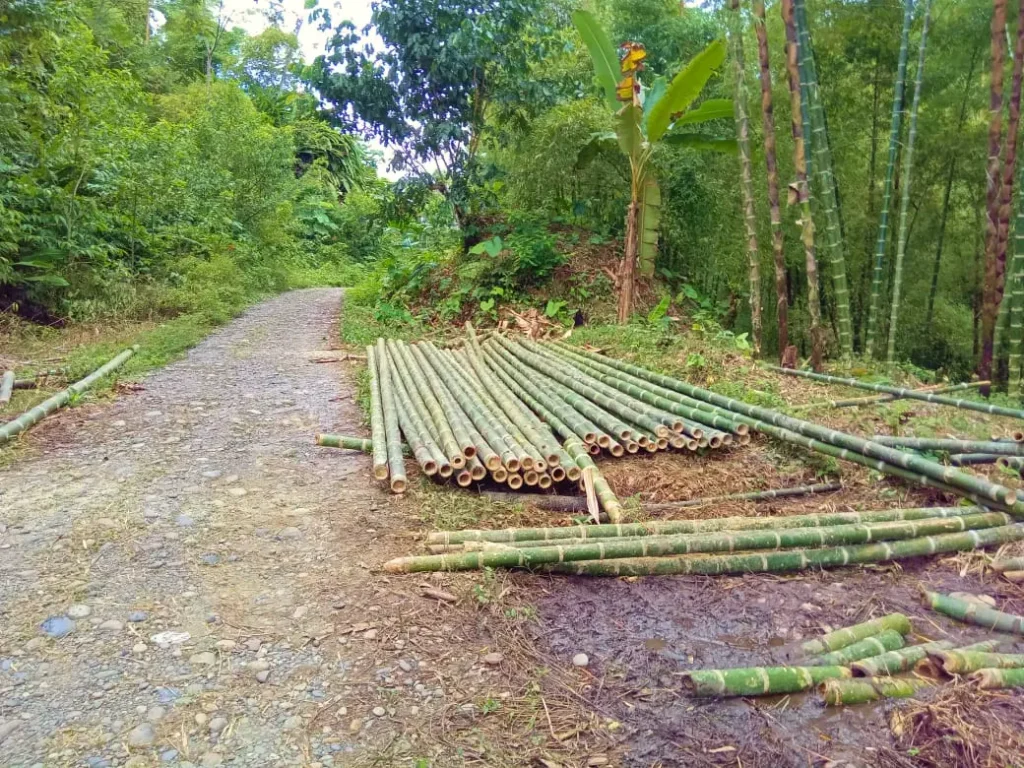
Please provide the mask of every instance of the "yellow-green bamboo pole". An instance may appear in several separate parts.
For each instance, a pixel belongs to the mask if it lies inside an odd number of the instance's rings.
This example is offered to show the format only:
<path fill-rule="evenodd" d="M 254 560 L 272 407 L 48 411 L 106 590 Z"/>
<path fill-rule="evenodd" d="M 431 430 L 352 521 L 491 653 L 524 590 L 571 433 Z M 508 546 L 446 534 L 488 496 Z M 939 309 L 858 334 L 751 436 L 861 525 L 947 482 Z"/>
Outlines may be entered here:
<path fill-rule="evenodd" d="M 388 450 L 380 384 L 374 347 L 370 345 L 366 346 L 367 364 L 370 380 L 371 408 L 371 434 L 374 477 L 381 482 L 387 480 L 389 475 Z"/>
<path fill-rule="evenodd" d="M 380 384 L 386 439 L 391 490 L 395 493 L 403 493 L 407 488 L 407 481 L 402 453 L 398 411 L 394 393 L 391 385 L 390 362 L 386 352 L 384 339 L 379 337 L 375 352 L 375 359 L 378 370 L 377 376 Z"/>
<path fill-rule="evenodd" d="M 1006 613 L 988 607 L 947 595 L 925 590 L 923 594 L 926 604 L 932 609 L 946 615 L 964 622 L 1009 633 L 1024 634 L 1024 617 Z"/>
<path fill-rule="evenodd" d="M 786 694 L 810 690 L 828 679 L 849 678 L 852 673 L 845 666 L 829 667 L 759 667 L 690 671 L 683 679 L 684 686 L 693 696 L 752 696 Z"/>

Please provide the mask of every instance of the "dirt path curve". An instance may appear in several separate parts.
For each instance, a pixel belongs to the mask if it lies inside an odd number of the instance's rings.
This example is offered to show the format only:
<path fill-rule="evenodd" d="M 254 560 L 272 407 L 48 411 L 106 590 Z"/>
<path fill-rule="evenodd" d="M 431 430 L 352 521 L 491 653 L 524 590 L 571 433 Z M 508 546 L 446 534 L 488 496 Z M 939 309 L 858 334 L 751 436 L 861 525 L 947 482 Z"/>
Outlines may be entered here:
<path fill-rule="evenodd" d="M 343 365 L 311 364 L 310 353 L 330 347 L 335 335 L 341 291 L 318 289 L 290 293 L 265 302 L 207 339 L 182 360 L 145 378 L 142 391 L 120 397 L 114 404 L 71 410 L 34 431 L 28 454 L 0 472 L 0 766 L 240 766 L 402 765 L 443 752 L 442 736 L 418 737 L 422 723 L 451 708 L 468 711 L 458 697 L 501 684 L 501 673 L 479 663 L 486 649 L 471 645 L 466 660 L 434 664 L 463 640 L 459 621 L 445 622 L 447 608 L 413 594 L 414 585 L 389 586 L 388 579 L 368 572 L 391 553 L 375 528 L 397 530 L 401 512 L 367 477 L 365 457 L 313 447 L 316 431 L 359 432 L 359 416 Z"/>

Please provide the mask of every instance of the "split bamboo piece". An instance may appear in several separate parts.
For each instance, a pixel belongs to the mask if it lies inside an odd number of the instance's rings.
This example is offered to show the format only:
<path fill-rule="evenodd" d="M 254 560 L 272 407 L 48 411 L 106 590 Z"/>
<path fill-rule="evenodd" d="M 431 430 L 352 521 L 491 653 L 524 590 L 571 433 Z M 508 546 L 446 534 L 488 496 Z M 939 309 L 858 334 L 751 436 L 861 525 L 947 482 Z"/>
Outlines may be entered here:
<path fill-rule="evenodd" d="M 888 630 L 895 630 L 901 635 L 909 634 L 911 630 L 910 620 L 902 613 L 893 613 L 874 619 L 830 632 L 820 637 L 803 643 L 801 649 L 805 654 L 816 655 L 836 651 L 867 638 Z"/>
<path fill-rule="evenodd" d="M 1024 634 L 1024 617 L 1006 613 L 952 596 L 925 590 L 923 594 L 926 603 L 931 609 L 964 622 L 1008 633 Z"/>
<path fill-rule="evenodd" d="M 859 660 L 850 665 L 855 675 L 870 677 L 907 671 L 914 667 L 916 663 L 925 659 L 930 652 L 954 649 L 954 643 L 950 641 L 936 641 L 919 645 L 909 646 L 872 657 Z M 967 651 L 992 651 L 999 647 L 1000 641 L 996 640 L 988 640 L 962 647 L 956 650 Z"/>
<path fill-rule="evenodd" d="M 89 390 L 99 380 L 120 368 L 140 348 L 136 345 L 122 352 L 92 373 L 9 422 L 0 427 L 0 443 L 6 442 L 37 423 L 50 414 L 69 403 L 73 397 L 78 396 Z"/>
<path fill-rule="evenodd" d="M 471 552 L 405 557 L 391 560 L 383 567 L 390 572 L 448 571 L 480 569 L 487 567 L 532 567 L 546 564 L 699 553 L 817 546 L 821 547 L 842 544 L 859 544 L 874 541 L 896 541 L 959 531 L 1005 526 L 1011 519 L 1002 513 L 982 513 L 965 517 L 935 518 L 918 521 L 760 531 L 726 532 L 690 535 L 641 537 L 636 539 L 610 539 L 574 545 L 525 548 L 498 548 Z M 611 513 L 602 497 L 604 511 Z M 595 475 L 595 486 L 601 496 Z"/>
<path fill-rule="evenodd" d="M 872 677 L 853 680 L 827 680 L 818 687 L 827 706 L 852 705 L 877 701 L 884 698 L 909 698 L 923 688 L 933 685 L 934 681 L 922 678 L 906 677 Z"/>
<path fill-rule="evenodd" d="M 839 649 L 822 655 L 815 659 L 816 663 L 825 666 L 848 666 L 853 662 L 891 651 L 902 649 L 905 644 L 902 634 L 898 631 L 893 629 L 886 629 L 875 635 L 870 636 Z"/>
<path fill-rule="evenodd" d="M 10 402 L 12 396 L 15 383 L 15 371 L 9 370 L 0 375 L 0 405 L 4 405 Z"/>
<path fill-rule="evenodd" d="M 982 689 L 998 689 L 1024 686 L 1024 669 L 983 669 L 970 674 L 970 680 L 974 682 Z"/>
<path fill-rule="evenodd" d="M 806 378 L 827 383 L 843 385 L 881 393 L 894 394 L 904 398 L 920 400 L 927 402 L 996 415 L 1008 416 L 1013 418 L 1024 419 L 1024 411 L 953 398 L 933 394 L 916 392 L 915 390 L 877 384 L 870 384 L 856 379 L 839 377 L 799 370 L 782 368 L 778 366 L 765 364 L 765 368 L 784 374 Z"/>
<path fill-rule="evenodd" d="M 757 667 L 690 671 L 683 679 L 684 685 L 691 694 L 697 696 L 755 696 L 793 693 L 809 690 L 829 679 L 849 678 L 852 674 L 848 668 L 840 666 L 820 667 Z"/>

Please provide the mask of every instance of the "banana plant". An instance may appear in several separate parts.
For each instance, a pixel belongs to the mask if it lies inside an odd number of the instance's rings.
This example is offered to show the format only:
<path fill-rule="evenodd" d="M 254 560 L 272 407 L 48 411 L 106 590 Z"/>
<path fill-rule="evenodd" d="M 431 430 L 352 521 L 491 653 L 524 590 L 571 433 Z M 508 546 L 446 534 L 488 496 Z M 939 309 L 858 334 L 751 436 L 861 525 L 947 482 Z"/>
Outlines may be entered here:
<path fill-rule="evenodd" d="M 708 81 L 726 60 L 726 47 L 723 41 L 712 42 L 670 81 L 664 76 L 656 76 L 649 87 L 640 82 L 646 54 L 642 45 L 629 41 L 619 47 L 621 57 L 591 12 L 577 10 L 571 16 L 590 54 L 605 103 L 615 116 L 615 130 L 594 135 L 580 150 L 576 167 L 583 167 L 603 151 L 616 148 L 628 158 L 630 169 L 630 202 L 627 209 L 625 251 L 619 274 L 618 321 L 625 324 L 632 313 L 636 266 L 639 259 L 642 274 L 653 274 L 657 245 L 661 196 L 652 165 L 653 150 L 658 144 L 731 153 L 738 151 L 736 139 L 723 139 L 683 130 L 712 120 L 733 118 L 733 102 L 729 99 L 707 99 L 696 109 L 690 109 Z"/>

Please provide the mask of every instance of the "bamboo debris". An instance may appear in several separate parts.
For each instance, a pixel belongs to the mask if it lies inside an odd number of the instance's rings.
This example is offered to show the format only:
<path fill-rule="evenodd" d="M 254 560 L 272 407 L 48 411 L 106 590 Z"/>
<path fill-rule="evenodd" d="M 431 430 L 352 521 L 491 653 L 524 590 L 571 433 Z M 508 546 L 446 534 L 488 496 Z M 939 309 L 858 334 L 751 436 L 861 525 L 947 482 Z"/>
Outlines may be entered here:
<path fill-rule="evenodd" d="M 767 369 L 784 374 L 806 378 L 827 383 L 843 385 L 881 393 L 894 394 L 904 398 L 912 399 L 995 415 L 1001 415 L 1024 420 L 1024 411 L 939 395 L 919 392 L 914 390 L 878 384 L 871 384 L 851 378 L 845 378 L 793 369 L 787 369 L 772 365 L 764 364 Z"/>
<path fill-rule="evenodd" d="M 1019 634 L 1024 634 L 1024 617 L 1006 613 L 972 602 L 951 596 L 925 590 L 923 594 L 926 603 L 931 609 L 964 622 L 1004 632 Z"/>
<path fill-rule="evenodd" d="M 999 572 L 1003 572 L 1024 571 L 1024 557 L 1008 557 L 995 559 L 990 562 L 989 567 L 993 570 Z"/>
<path fill-rule="evenodd" d="M 50 414 L 71 402 L 72 398 L 79 396 L 94 386 L 96 382 L 123 366 L 140 348 L 136 345 L 124 351 L 84 378 L 74 383 L 18 417 L 0 427 L 0 443 L 6 442 L 37 423 Z"/>
<path fill-rule="evenodd" d="M 867 638 L 888 630 L 895 630 L 901 635 L 909 634 L 911 630 L 909 619 L 902 613 L 893 613 L 881 617 L 830 632 L 820 637 L 806 642 L 801 645 L 801 650 L 808 655 L 818 655 L 836 651 Z"/>
<path fill-rule="evenodd" d="M 822 655 L 814 659 L 814 663 L 826 666 L 848 666 L 856 661 L 903 648 L 905 644 L 902 633 L 894 629 L 887 629 L 846 646 L 839 649 Z"/>
<path fill-rule="evenodd" d="M 928 658 L 934 666 L 948 675 L 965 674 L 985 669 L 1017 669 L 1024 668 L 1024 654 L 1009 654 L 964 650 L 933 650 L 928 653 Z"/>
<path fill-rule="evenodd" d="M 908 698 L 923 688 L 934 685 L 934 681 L 923 678 L 907 677 L 871 677 L 852 680 L 832 679 L 825 681 L 818 687 L 827 706 L 852 705 L 877 701 L 883 698 Z"/>
<path fill-rule="evenodd" d="M 684 678 L 684 685 L 693 696 L 752 696 L 795 693 L 812 689 L 826 680 L 852 677 L 852 673 L 846 666 L 817 667 L 758 667 L 689 671 Z"/>
<path fill-rule="evenodd" d="M 993 689 L 1017 687 L 1024 686 L 1024 669 L 1016 668 L 1012 669 L 982 669 L 971 674 L 969 679 L 974 682 L 982 689 Z"/>

